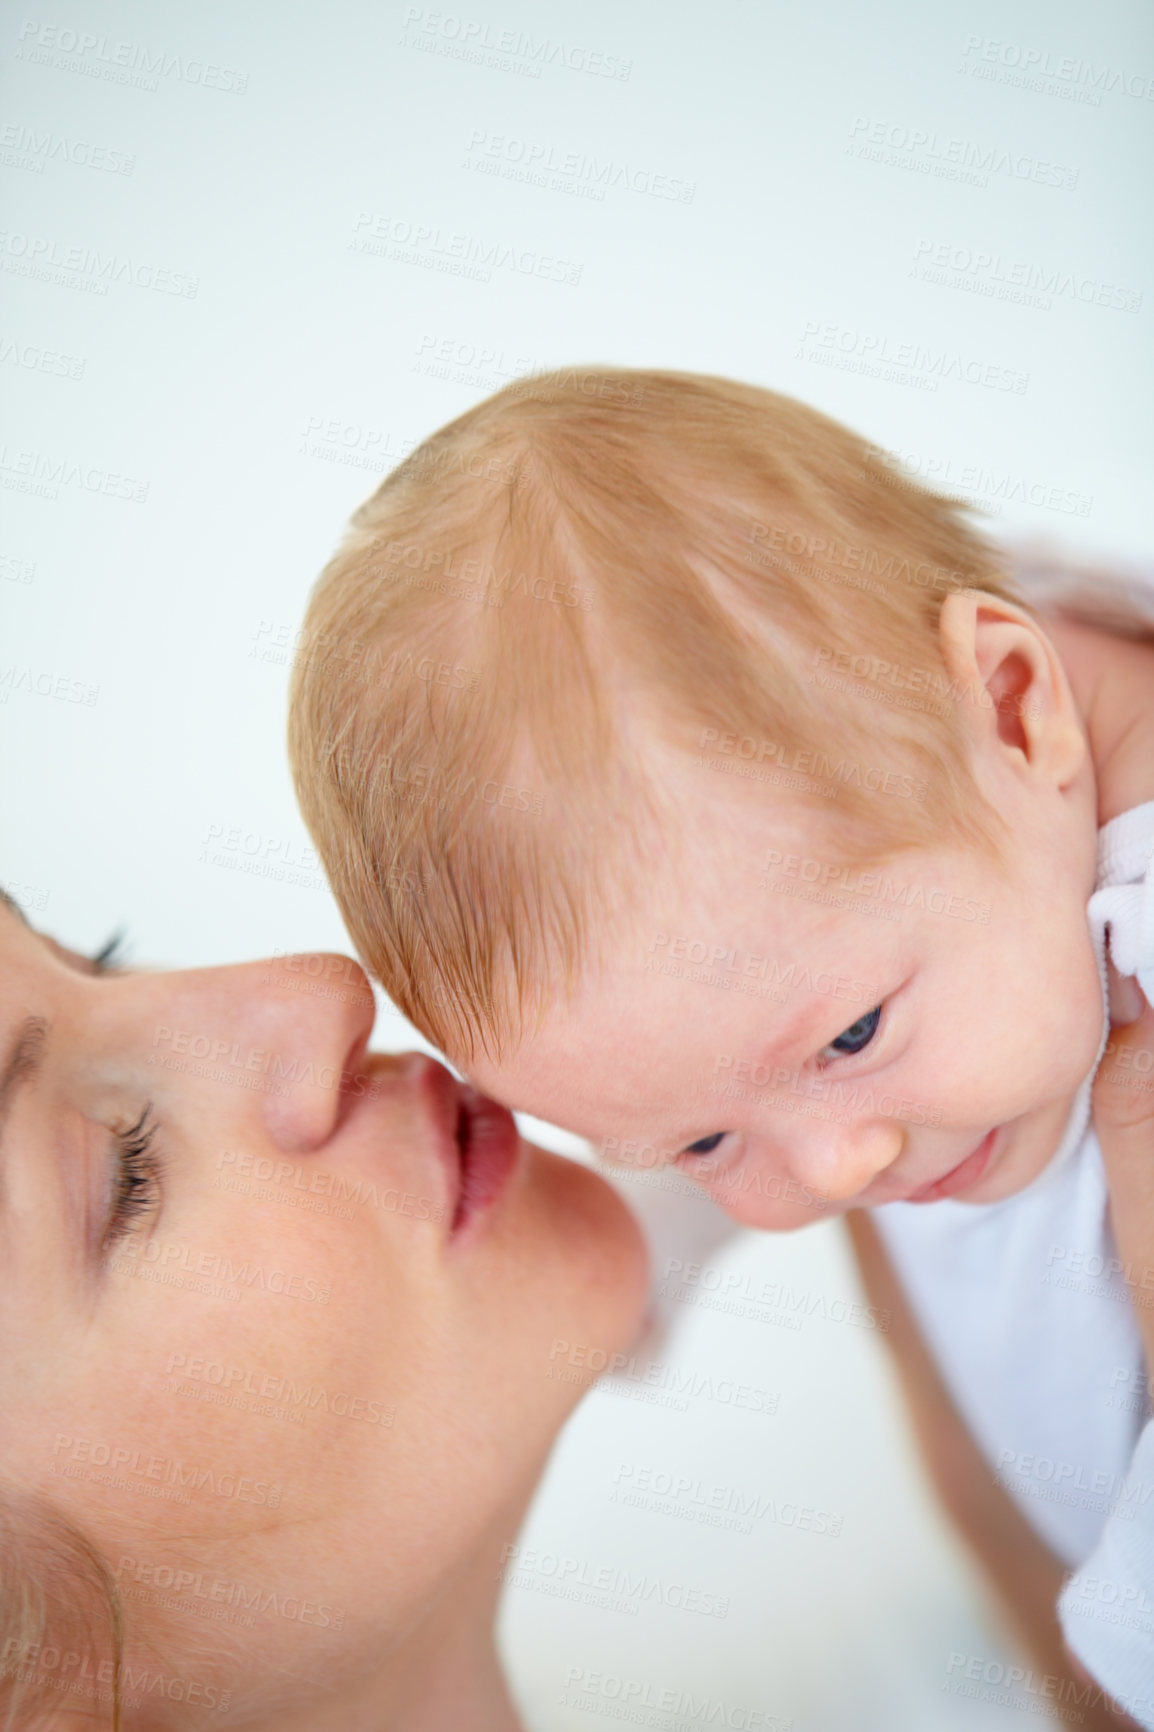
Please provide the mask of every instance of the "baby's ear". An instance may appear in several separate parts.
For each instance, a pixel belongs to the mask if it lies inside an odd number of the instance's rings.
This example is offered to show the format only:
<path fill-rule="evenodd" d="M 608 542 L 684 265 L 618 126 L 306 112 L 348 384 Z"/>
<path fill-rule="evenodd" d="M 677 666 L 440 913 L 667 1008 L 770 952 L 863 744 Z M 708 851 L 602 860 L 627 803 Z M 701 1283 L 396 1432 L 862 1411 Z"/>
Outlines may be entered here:
<path fill-rule="evenodd" d="M 1062 788 L 1072 781 L 1085 762 L 1089 744 L 1068 678 L 1055 649 L 1039 623 L 1019 607 L 985 591 L 967 590 L 950 593 L 943 602 L 939 624 L 941 649 L 951 680 L 951 696 L 964 706 L 970 731 L 979 743 L 1016 755 L 1020 766 Z"/>

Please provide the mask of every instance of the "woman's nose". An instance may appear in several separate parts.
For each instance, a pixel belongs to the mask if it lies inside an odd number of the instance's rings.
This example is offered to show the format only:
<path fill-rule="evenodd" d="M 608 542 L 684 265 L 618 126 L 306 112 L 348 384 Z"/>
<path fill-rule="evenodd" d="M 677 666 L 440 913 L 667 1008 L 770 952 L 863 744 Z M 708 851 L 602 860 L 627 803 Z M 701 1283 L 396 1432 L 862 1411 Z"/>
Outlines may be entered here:
<path fill-rule="evenodd" d="M 823 1126 L 803 1138 L 791 1163 L 796 1176 L 812 1189 L 832 1201 L 841 1202 L 858 1195 L 880 1173 L 898 1158 L 904 1143 L 904 1129 L 895 1121 L 875 1122 L 851 1126 Z"/>
<path fill-rule="evenodd" d="M 355 1085 L 354 1071 L 363 1059 L 375 1016 L 375 1003 L 367 976 L 353 959 L 333 954 L 302 954 L 185 976 L 199 1003 L 187 1007 L 186 1018 L 195 1028 L 182 1044 L 195 1055 L 209 1041 L 202 1065 L 181 1067 L 210 1083 L 233 1083 L 236 1088 L 220 1092 L 230 1102 L 256 1102 L 268 1132 L 285 1153 L 307 1153 L 327 1143 L 341 1118 L 344 1101 Z M 174 1032 L 173 1051 L 181 1037 Z"/>

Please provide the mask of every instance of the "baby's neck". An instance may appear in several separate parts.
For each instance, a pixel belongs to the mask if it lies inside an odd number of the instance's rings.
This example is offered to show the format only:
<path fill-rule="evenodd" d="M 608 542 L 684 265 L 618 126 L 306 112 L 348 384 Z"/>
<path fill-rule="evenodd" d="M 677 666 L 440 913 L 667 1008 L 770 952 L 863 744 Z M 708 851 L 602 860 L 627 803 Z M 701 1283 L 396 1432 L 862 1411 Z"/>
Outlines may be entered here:
<path fill-rule="evenodd" d="M 1154 798 L 1154 641 L 1124 638 L 1061 614 L 1043 614 L 1042 622 L 1061 658 L 1088 735 L 1097 786 L 1099 825 L 1127 810 Z"/>

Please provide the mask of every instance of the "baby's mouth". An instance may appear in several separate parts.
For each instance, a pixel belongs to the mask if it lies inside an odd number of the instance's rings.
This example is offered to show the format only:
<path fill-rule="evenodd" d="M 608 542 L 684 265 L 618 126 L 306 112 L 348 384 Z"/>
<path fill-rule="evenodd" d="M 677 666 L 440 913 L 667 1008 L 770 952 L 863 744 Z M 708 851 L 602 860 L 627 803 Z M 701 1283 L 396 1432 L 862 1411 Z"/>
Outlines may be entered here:
<path fill-rule="evenodd" d="M 976 1185 L 984 1175 L 993 1157 L 998 1131 L 996 1126 L 969 1155 L 942 1177 L 908 1194 L 901 1200 L 911 1203 L 930 1203 L 958 1195 Z"/>

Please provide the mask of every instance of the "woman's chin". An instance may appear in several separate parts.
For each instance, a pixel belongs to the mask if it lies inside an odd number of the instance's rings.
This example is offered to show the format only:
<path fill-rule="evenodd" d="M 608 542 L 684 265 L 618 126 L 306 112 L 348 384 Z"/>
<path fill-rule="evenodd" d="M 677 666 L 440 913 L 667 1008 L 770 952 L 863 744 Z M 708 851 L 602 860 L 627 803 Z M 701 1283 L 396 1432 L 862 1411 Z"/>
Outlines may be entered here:
<path fill-rule="evenodd" d="M 639 1222 L 617 1192 L 597 1173 L 573 1160 L 533 1147 L 530 1154 L 533 1189 L 542 1207 L 549 1245 L 549 1265 L 558 1279 L 563 1267 L 572 1291 L 573 1328 L 577 1336 L 612 1352 L 621 1351 L 636 1336 L 646 1306 L 649 1288 L 649 1255 Z"/>

